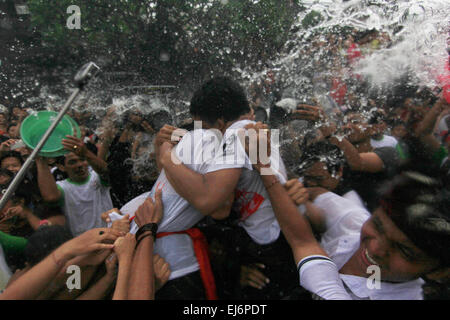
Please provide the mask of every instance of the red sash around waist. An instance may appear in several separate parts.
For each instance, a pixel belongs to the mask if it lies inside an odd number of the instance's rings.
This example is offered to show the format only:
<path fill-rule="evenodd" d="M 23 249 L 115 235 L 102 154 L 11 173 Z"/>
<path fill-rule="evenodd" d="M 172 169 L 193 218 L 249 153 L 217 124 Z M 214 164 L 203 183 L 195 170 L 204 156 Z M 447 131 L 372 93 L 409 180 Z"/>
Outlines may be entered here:
<path fill-rule="evenodd" d="M 202 232 L 197 228 L 192 228 L 187 230 L 176 232 L 165 232 L 157 233 L 157 238 L 165 237 L 166 236 L 176 234 L 188 234 L 193 242 L 193 246 L 196 257 L 199 264 L 200 269 L 200 273 L 205 290 L 207 300 L 217 300 L 216 287 L 214 277 L 210 263 L 209 259 L 208 250 L 208 244 L 206 239 Z"/>

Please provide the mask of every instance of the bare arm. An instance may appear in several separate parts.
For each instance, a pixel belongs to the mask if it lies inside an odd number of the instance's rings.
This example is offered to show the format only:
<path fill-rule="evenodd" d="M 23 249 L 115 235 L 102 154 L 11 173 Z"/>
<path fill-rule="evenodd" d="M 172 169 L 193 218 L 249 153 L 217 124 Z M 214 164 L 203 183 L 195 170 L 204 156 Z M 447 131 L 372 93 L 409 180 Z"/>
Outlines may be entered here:
<path fill-rule="evenodd" d="M 273 175 L 261 175 L 262 179 L 270 198 L 275 215 L 286 238 L 292 249 L 296 264 L 305 257 L 312 255 L 322 255 L 327 256 L 326 252 L 322 249 L 313 234 L 310 226 L 306 219 L 302 216 L 284 188 L 279 182 L 276 176 L 272 174 Z"/>
<path fill-rule="evenodd" d="M 114 249 L 117 255 L 119 263 L 119 269 L 117 278 L 116 287 L 113 297 L 113 300 L 126 300 L 128 297 L 129 283 L 132 263 L 134 251 L 136 244 L 135 236 L 129 233 L 124 237 L 118 238 L 115 243 L 115 247 Z"/>
<path fill-rule="evenodd" d="M 445 100 L 444 98 L 440 98 L 435 104 L 432 109 L 428 112 L 426 114 L 422 121 L 420 122 L 414 131 L 415 136 L 417 137 L 421 137 L 432 133 L 434 127 L 439 116 L 442 112 L 448 105 Z"/>
<path fill-rule="evenodd" d="M 161 152 L 161 163 L 165 171 L 167 178 L 178 194 L 184 198 L 196 208 L 200 212 L 205 215 L 209 215 L 226 205 L 229 198 L 234 191 L 239 179 L 242 169 L 240 168 L 226 169 L 204 174 L 197 173 L 183 164 L 176 164 L 172 162 L 172 146 L 168 143 L 164 143 Z"/>
<path fill-rule="evenodd" d="M 334 144 L 342 150 L 351 170 L 358 171 L 370 172 L 372 173 L 379 172 L 384 170 L 384 164 L 377 154 L 373 152 L 362 153 L 358 153 L 357 149 L 345 138 L 340 139 L 335 136 L 331 136 L 329 139 L 330 142 Z"/>
<path fill-rule="evenodd" d="M 55 250 L 51 254 L 14 282 L 0 295 L 0 300 L 21 299 L 34 299 L 45 289 L 58 273 L 65 265 L 65 263 L 74 257 L 92 252 L 101 249 L 111 249 L 112 245 L 101 243 L 106 240 L 115 240 L 119 234 L 118 231 L 102 228 L 92 229 L 73 239 L 67 242 Z M 104 231 L 100 235 L 99 231 Z"/>
<path fill-rule="evenodd" d="M 153 300 L 155 293 L 154 267 L 153 262 L 153 249 L 154 241 L 152 231 L 145 231 L 137 240 L 138 242 L 132 264 L 133 273 L 131 274 L 130 283 L 128 291 L 128 299 L 133 300 Z M 151 198 L 147 198 L 144 203 L 140 206 L 136 212 L 136 216 L 135 220 L 138 226 L 141 227 L 149 223 L 158 223 L 161 221 L 163 214 L 163 207 L 161 190 L 157 190 L 155 194 L 155 202 Z"/>
<path fill-rule="evenodd" d="M 36 157 L 37 176 L 38 184 L 41 195 L 45 202 L 57 202 L 62 196 L 61 192 L 58 188 L 55 180 L 51 172 L 46 160 L 44 158 Z"/>
<path fill-rule="evenodd" d="M 153 255 L 153 238 L 149 231 L 140 236 L 144 238 L 139 243 L 136 249 L 131 268 L 134 270 L 130 277 L 130 283 L 128 291 L 128 300 L 153 300 L 155 291 L 154 284 Z"/>

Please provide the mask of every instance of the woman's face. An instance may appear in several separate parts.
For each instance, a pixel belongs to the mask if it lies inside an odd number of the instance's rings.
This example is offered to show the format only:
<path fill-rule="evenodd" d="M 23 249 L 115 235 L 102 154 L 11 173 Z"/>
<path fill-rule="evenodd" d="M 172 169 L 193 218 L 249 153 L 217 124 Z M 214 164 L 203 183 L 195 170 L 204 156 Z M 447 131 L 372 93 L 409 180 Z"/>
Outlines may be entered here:
<path fill-rule="evenodd" d="M 381 278 L 383 281 L 396 282 L 402 282 L 416 279 L 430 272 L 438 266 L 437 260 L 431 258 L 414 244 L 394 223 L 381 207 L 374 211 L 370 219 L 366 221 L 361 230 L 360 247 L 356 253 L 361 269 L 367 273 L 367 268 L 372 265 L 379 266 L 381 271 Z"/>

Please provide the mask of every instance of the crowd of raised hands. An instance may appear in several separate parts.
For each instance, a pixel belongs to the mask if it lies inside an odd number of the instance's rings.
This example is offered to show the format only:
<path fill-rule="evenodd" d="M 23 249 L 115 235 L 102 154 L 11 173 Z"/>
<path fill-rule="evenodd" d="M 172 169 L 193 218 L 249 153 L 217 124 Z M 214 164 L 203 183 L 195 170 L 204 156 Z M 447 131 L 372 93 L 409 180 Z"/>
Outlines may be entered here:
<path fill-rule="evenodd" d="M 110 298 L 116 300 L 128 300 L 153 299 L 155 292 L 167 282 L 170 272 L 168 264 L 159 256 L 153 253 L 153 243 L 155 235 L 149 230 L 140 233 L 137 240 L 134 234 L 129 233 L 130 225 L 129 215 L 125 215 L 122 219 L 113 222 L 110 228 L 97 228 L 89 230 L 78 236 L 64 243 L 50 253 L 46 258 L 27 270 L 20 270 L 11 279 L 7 287 L 0 296 L 1 300 L 36 299 L 99 299 Z M 161 221 L 163 212 L 161 197 L 161 190 L 155 194 L 155 199 L 148 197 L 135 213 L 134 220 L 139 228 L 149 224 L 157 224 Z M 71 278 L 71 271 L 79 268 L 80 279 Z M 105 212 L 102 218 L 107 220 L 110 212 Z M 76 286 L 78 280 L 80 287 Z"/>

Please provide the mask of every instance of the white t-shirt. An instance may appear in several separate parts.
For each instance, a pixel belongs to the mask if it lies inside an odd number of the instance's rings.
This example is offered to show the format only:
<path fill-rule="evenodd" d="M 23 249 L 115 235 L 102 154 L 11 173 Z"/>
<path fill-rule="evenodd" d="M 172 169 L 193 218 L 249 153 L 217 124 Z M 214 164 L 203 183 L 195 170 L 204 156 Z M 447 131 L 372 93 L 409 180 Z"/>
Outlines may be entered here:
<path fill-rule="evenodd" d="M 280 228 L 274 214 L 270 200 L 259 173 L 253 170 L 250 159 L 246 153 L 245 149 L 239 141 L 238 130 L 245 127 L 247 124 L 256 122 L 246 120 L 234 122 L 226 131 L 219 152 L 208 170 L 210 172 L 221 170 L 225 167 L 230 168 L 243 168 L 242 172 L 237 185 L 235 199 L 233 207 L 240 215 L 240 221 L 239 225 L 243 227 L 251 238 L 257 243 L 262 245 L 272 243 L 278 239 L 280 232 Z M 287 180 L 286 170 L 283 162 L 275 145 L 271 144 L 271 157 L 270 158 L 273 171 L 275 171 L 280 183 L 285 184 Z"/>
<path fill-rule="evenodd" d="M 95 171 L 89 168 L 89 177 L 85 183 L 77 183 L 67 179 L 56 182 L 58 187 L 62 194 L 63 208 L 67 223 L 74 237 L 75 237 L 88 230 L 101 227 L 106 227 L 106 223 L 102 221 L 101 214 L 113 208 L 113 206 L 110 195 L 110 187 L 103 182 Z"/>
<path fill-rule="evenodd" d="M 158 232 L 170 232 L 183 231 L 191 228 L 203 218 L 204 216 L 193 207 L 174 190 L 167 178 L 163 169 L 151 191 L 140 195 L 123 206 L 120 210 L 122 214 L 129 214 L 132 218 L 138 208 L 145 200 L 150 195 L 154 200 L 154 195 L 157 188 L 162 188 L 162 198 L 164 209 L 163 217 L 158 227 Z M 215 156 L 217 148 L 221 145 L 221 137 L 216 135 L 213 130 L 196 129 L 196 130 L 186 133 L 175 148 L 177 158 L 184 164 L 191 169 L 199 173 L 203 174 L 207 172 Z M 176 234 L 160 238 L 155 243 L 154 252 L 164 258 L 169 264 L 171 271 L 170 280 L 181 277 L 200 269 L 193 248 L 192 239 L 186 234 Z M 134 221 L 130 225 L 131 228 L 130 233 L 137 233 L 138 227 Z M 116 219 L 110 215 L 111 219 Z"/>
<path fill-rule="evenodd" d="M 8 282 L 12 274 L 12 273 L 7 264 L 4 256 L 4 252 L 2 247 L 0 244 L 0 293 L 5 289 Z"/>
<path fill-rule="evenodd" d="M 318 196 L 313 203 L 324 212 L 326 219 L 326 227 L 327 231 L 322 235 L 321 245 L 337 268 L 339 271 L 360 247 L 360 231 L 363 224 L 370 216 L 368 211 L 357 203 L 339 196 L 331 192 L 328 192 Z M 343 283 L 351 299 L 390 300 L 400 299 L 405 300 L 412 300 L 423 299 L 422 290 L 423 280 L 419 279 L 401 283 L 395 283 L 381 282 L 381 287 L 378 289 L 370 289 L 367 283 L 367 278 L 351 275 L 339 274 L 340 281 Z M 337 279 L 333 276 L 332 271 L 319 271 L 316 265 L 316 273 L 325 272 L 321 275 L 316 275 L 315 279 L 319 279 L 322 277 L 328 281 L 309 281 L 304 279 L 309 285 L 308 290 L 326 299 L 334 297 L 329 293 L 335 291 L 341 296 L 340 288 L 342 288 Z M 329 296 L 323 296 L 325 291 Z M 299 270 L 301 277 L 303 270 Z M 329 288 L 334 288 L 330 292 Z"/>
<path fill-rule="evenodd" d="M 385 135 L 384 134 L 381 140 L 378 140 L 371 138 L 371 147 L 375 149 L 383 147 L 391 147 L 395 148 L 396 147 L 398 143 L 397 139 L 391 136 Z"/>

